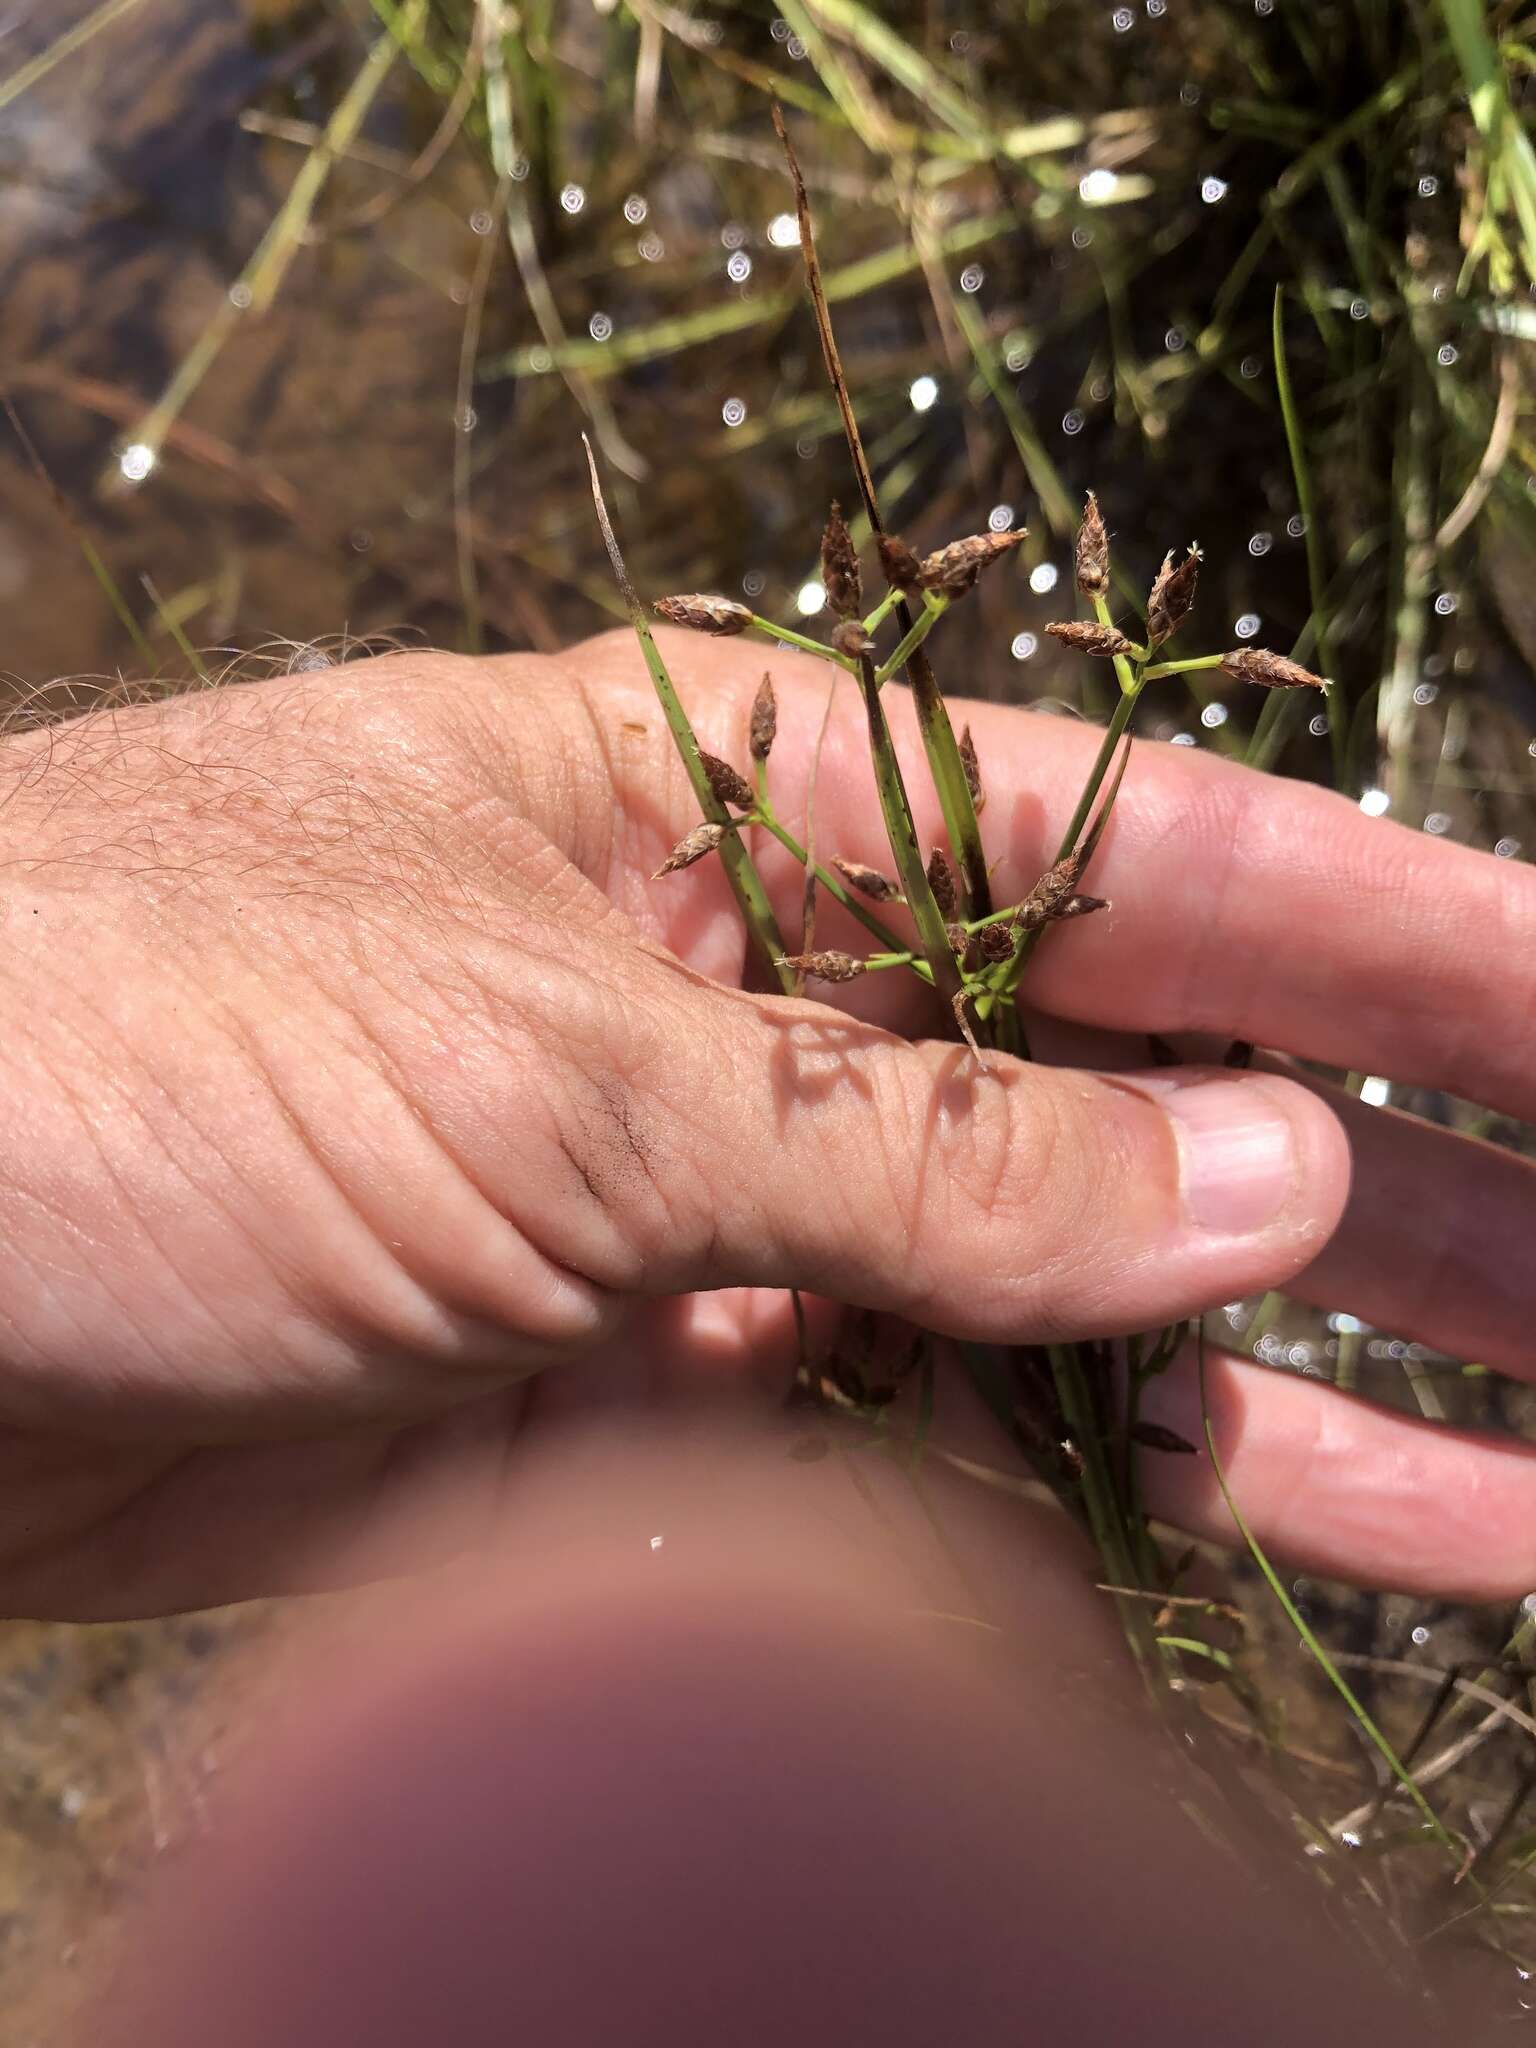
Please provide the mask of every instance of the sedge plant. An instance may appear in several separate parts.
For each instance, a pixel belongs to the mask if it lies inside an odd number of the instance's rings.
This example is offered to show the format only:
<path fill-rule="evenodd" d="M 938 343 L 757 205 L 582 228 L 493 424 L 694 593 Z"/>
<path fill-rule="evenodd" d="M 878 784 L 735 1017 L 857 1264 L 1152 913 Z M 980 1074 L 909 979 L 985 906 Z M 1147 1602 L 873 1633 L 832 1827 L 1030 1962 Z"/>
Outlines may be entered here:
<path fill-rule="evenodd" d="M 721 860 L 767 977 L 786 993 L 885 972 L 913 976 L 934 992 L 936 1021 L 946 1014 L 977 1058 L 1030 1055 L 1018 1001 L 1038 946 L 1071 942 L 1050 932 L 1109 907 L 1086 884 L 1130 759 L 1132 722 L 1143 693 L 1164 680 L 1208 669 L 1268 690 L 1328 692 L 1328 682 L 1290 658 L 1250 645 L 1207 654 L 1173 651 L 1195 608 L 1201 550 L 1167 554 L 1146 598 L 1144 618 L 1118 623 L 1111 609 L 1111 539 L 1095 495 L 1089 494 L 1075 540 L 1075 581 L 1084 615 L 1046 628 L 1064 646 L 1112 668 L 1118 686 L 1114 712 L 1051 863 L 1017 901 L 993 905 L 984 835 L 985 770 L 966 726 L 957 733 L 929 651 L 946 617 L 1025 537 L 1023 529 L 978 532 L 921 555 L 884 527 L 821 283 L 804 184 L 781 126 L 795 186 L 810 296 L 876 558 L 865 563 L 835 503 L 820 535 L 820 577 L 835 624 L 823 642 L 730 598 L 706 593 L 661 596 L 651 608 L 664 621 L 715 637 L 754 635 L 817 655 L 860 697 L 891 870 L 812 853 L 776 804 L 770 763 L 778 713 L 770 674 L 764 675 L 738 762 L 702 751 L 624 567 L 593 461 L 598 518 L 668 726 L 700 800 L 701 817 L 658 870 L 657 881 L 706 859 Z M 979 1390 L 1020 1447 L 1090 1531 L 1119 1600 L 1128 1639 L 1149 1678 L 1177 1663 L 1179 1645 L 1156 1633 L 1146 1593 L 1173 1590 L 1142 1509 L 1138 1456 L 1184 1454 L 1195 1448 L 1141 1421 L 1141 1391 L 1172 1359 L 1183 1325 L 1117 1344 L 1090 1342 L 1000 1352 L 994 1347 L 961 1347 Z M 792 951 L 780 935 L 751 851 L 754 833 L 768 834 L 807 870 L 807 904 L 821 889 L 862 925 L 871 943 L 858 952 L 813 943 Z M 901 677 L 911 689 L 928 772 L 944 825 L 941 844 L 923 846 L 909 789 L 915 765 L 898 758 L 884 694 Z M 877 569 L 883 591 L 866 595 L 866 571 Z"/>

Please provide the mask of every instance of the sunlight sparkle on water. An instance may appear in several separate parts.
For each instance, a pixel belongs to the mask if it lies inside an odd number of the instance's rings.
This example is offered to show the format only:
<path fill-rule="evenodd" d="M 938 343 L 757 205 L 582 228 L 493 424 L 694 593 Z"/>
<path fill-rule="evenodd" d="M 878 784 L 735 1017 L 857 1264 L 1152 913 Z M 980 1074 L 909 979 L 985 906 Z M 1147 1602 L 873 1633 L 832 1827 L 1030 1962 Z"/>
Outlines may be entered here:
<path fill-rule="evenodd" d="M 1029 582 L 1031 590 L 1037 594 L 1047 594 L 1057 586 L 1059 579 L 1059 571 L 1055 565 L 1048 562 L 1039 563 L 1030 573 Z"/>
<path fill-rule="evenodd" d="M 931 408 L 937 401 L 939 394 L 939 386 L 936 379 L 928 375 L 923 375 L 913 381 L 909 390 L 909 399 L 914 410 L 924 412 Z"/>
<path fill-rule="evenodd" d="M 1119 179 L 1114 171 L 1104 168 L 1096 168 L 1086 173 L 1079 182 L 1079 195 L 1084 204 L 1095 205 L 1106 203 L 1114 197 L 1119 185 Z"/>
<path fill-rule="evenodd" d="M 1388 1104 L 1390 1097 L 1390 1082 L 1386 1077 L 1369 1075 L 1363 1079 L 1360 1091 L 1360 1100 L 1369 1106 L 1382 1107 Z"/>
<path fill-rule="evenodd" d="M 821 611 L 826 601 L 826 592 L 820 581 L 812 579 L 807 581 L 800 586 L 796 596 L 796 604 L 799 614 L 804 617 L 812 617 Z"/>
<path fill-rule="evenodd" d="M 1371 788 L 1362 792 L 1359 801 L 1359 807 L 1366 815 L 1375 817 L 1384 815 L 1390 808 L 1390 798 L 1387 792 L 1378 788 Z"/>
<path fill-rule="evenodd" d="M 124 447 L 119 458 L 120 473 L 127 482 L 138 483 L 147 478 L 156 465 L 158 459 L 155 450 L 146 443 L 136 442 Z"/>

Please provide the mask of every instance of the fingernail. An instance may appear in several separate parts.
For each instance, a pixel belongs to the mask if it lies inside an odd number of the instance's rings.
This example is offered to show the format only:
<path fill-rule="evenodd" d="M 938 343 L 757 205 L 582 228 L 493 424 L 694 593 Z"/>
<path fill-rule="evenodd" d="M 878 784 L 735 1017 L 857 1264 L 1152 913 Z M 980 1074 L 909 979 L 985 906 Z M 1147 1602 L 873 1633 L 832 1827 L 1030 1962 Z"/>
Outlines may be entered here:
<path fill-rule="evenodd" d="M 1204 1230 L 1227 1235 L 1249 1235 L 1273 1223 L 1291 1199 L 1300 1168 L 1292 1123 L 1262 1087 L 1240 1082 L 1214 1081 L 1173 1090 L 1164 1099 L 1164 1106 L 1174 1123 L 1180 1140 L 1184 1202 L 1193 1221 Z"/>

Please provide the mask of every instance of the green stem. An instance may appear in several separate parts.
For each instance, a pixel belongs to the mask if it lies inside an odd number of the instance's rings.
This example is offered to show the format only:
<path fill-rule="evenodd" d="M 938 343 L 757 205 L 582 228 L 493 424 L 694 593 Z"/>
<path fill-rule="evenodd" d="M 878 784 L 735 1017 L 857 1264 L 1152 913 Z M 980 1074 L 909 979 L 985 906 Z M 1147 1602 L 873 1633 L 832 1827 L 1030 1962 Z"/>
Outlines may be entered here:
<path fill-rule="evenodd" d="M 191 675 L 206 687 L 212 683 L 205 663 L 189 640 L 180 622 L 164 603 L 152 579 L 146 573 L 140 579 L 160 622 L 171 638 L 187 664 Z"/>
<path fill-rule="evenodd" d="M 1061 1414 L 1082 1464 L 1081 1483 L 1083 1505 L 1094 1540 L 1112 1582 L 1123 1587 L 1140 1583 L 1123 1508 L 1109 1462 L 1106 1441 L 1077 1349 L 1071 1345 L 1052 1345 L 1048 1353 Z M 1128 1642 L 1145 1676 L 1150 1677 L 1147 1615 L 1140 1602 L 1121 1599 L 1117 1601 Z"/>
<path fill-rule="evenodd" d="M 1327 605 L 1327 586 L 1309 464 L 1290 377 L 1284 336 L 1283 287 L 1275 288 L 1272 318 L 1272 341 L 1276 381 L 1299 510 L 1303 522 L 1313 634 L 1320 671 L 1326 677 L 1333 678 L 1332 654 Z M 1337 686 L 1326 694 L 1335 788 L 1349 794 L 1347 734 L 1348 720 L 1342 692 Z"/>
<path fill-rule="evenodd" d="M 928 970 L 905 945 L 900 936 L 854 896 L 835 875 L 818 863 L 813 863 L 812 870 L 819 885 L 871 933 L 885 945 L 889 954 L 901 956 L 927 978 Z M 751 818 L 742 821 L 760 824 L 804 867 L 807 863 L 807 851 L 781 822 L 769 806 L 761 806 Z"/>
<path fill-rule="evenodd" d="M 1207 670 L 1220 667 L 1225 658 L 1224 653 L 1208 656 L 1163 662 L 1147 667 L 1142 673 L 1142 682 L 1149 682 L 1168 676 L 1199 670 Z"/>
<path fill-rule="evenodd" d="M 873 634 L 900 602 L 901 592 L 894 587 L 889 589 L 880 603 L 862 622 L 865 632 Z"/>
<path fill-rule="evenodd" d="M 1295 1604 L 1233 1498 L 1217 1449 L 1206 1389 L 1204 1324 L 1199 1327 L 1197 1351 L 1198 1379 L 1205 1440 L 1218 1487 L 1240 1537 L 1291 1624 L 1323 1672 L 1437 1840 L 1461 1860 L 1462 1849 L 1440 1819 L 1384 1734 L 1373 1720 Z"/>
<path fill-rule="evenodd" d="M 945 702 L 925 652 L 917 646 L 908 664 L 908 675 L 920 732 L 950 844 L 958 862 L 967 905 L 972 915 L 985 915 L 992 907 L 990 883 L 974 802 Z M 897 610 L 908 636 L 913 628 L 904 606 Z"/>
<path fill-rule="evenodd" d="M 732 827 L 721 842 L 718 854 L 745 924 L 784 994 L 797 994 L 797 974 L 785 961 L 786 949 L 761 878 L 740 835 L 740 826 L 714 792 L 702 762 L 697 740 L 653 637 L 646 614 L 630 580 L 602 492 L 596 460 L 589 438 L 583 435 L 595 508 L 607 551 L 660 706 L 706 820 Z"/>
<path fill-rule="evenodd" d="M 824 643 L 754 613 L 751 621 L 752 629 L 783 643 L 828 661 L 851 673 L 855 671 L 855 663 Z"/>
<path fill-rule="evenodd" d="M 1113 665 L 1123 695 L 1130 695 L 1135 687 L 1135 671 L 1131 659 L 1124 655 L 1115 655 L 1113 659 Z M 1096 617 L 1101 625 L 1111 630 L 1115 630 L 1107 598 L 1101 594 L 1093 599 Z"/>
<path fill-rule="evenodd" d="M 860 662 L 860 681 L 866 709 L 872 759 L 887 836 L 903 890 L 938 992 L 953 1006 L 964 989 L 941 914 L 928 881 L 896 752 L 875 678 L 873 663 L 866 657 Z"/>
<path fill-rule="evenodd" d="M 888 659 L 876 671 L 876 684 L 882 686 L 896 673 L 905 666 L 948 608 L 948 598 L 925 595 L 923 612 L 904 636 Z"/>
<path fill-rule="evenodd" d="M 1144 684 L 1144 677 L 1137 679 L 1130 693 L 1122 694 L 1109 723 L 1100 749 L 1055 857 L 1059 862 L 1075 849 L 1100 789 L 1114 759 L 1117 747 L 1129 724 Z M 994 985 L 1005 1001 L 1015 990 L 1045 927 L 1041 926 L 1022 934 L 1011 961 L 1003 963 Z M 1100 825 L 1108 818 L 1107 804 Z"/>

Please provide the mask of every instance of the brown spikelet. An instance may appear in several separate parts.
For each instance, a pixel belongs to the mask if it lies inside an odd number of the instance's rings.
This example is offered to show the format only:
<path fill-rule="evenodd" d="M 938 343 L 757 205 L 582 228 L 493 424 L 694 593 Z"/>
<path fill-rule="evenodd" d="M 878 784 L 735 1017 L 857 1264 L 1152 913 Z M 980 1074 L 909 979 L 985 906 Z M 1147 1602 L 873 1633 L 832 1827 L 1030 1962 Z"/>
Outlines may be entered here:
<path fill-rule="evenodd" d="M 838 652 L 855 659 L 873 651 L 875 643 L 858 618 L 849 618 L 840 622 L 830 636 L 831 645 Z"/>
<path fill-rule="evenodd" d="M 1242 647 L 1223 654 L 1220 666 L 1223 673 L 1241 682 L 1257 684 L 1267 688 L 1310 688 L 1326 690 L 1325 680 L 1290 659 L 1261 648 Z"/>
<path fill-rule="evenodd" d="M 882 534 L 877 537 L 877 551 L 885 578 L 892 587 L 909 594 L 919 589 L 922 584 L 923 566 L 913 551 L 898 537 L 888 534 Z"/>
<path fill-rule="evenodd" d="M 989 964 L 996 964 L 1012 956 L 1015 944 L 1015 932 L 1008 922 L 1000 922 L 983 926 L 975 935 L 982 958 Z"/>
<path fill-rule="evenodd" d="M 1047 870 L 1016 909 L 1014 927 L 1025 932 L 1037 930 L 1050 922 L 1087 913 L 1088 909 L 1108 907 L 1106 901 L 1077 895 L 1077 885 L 1085 861 L 1081 850 L 1074 850 Z"/>
<path fill-rule="evenodd" d="M 957 922 L 951 922 L 946 925 L 946 935 L 952 952 L 963 963 L 970 948 L 971 938 L 963 925 Z"/>
<path fill-rule="evenodd" d="M 841 619 L 850 620 L 862 610 L 862 579 L 856 550 L 849 530 L 842 517 L 838 503 L 834 500 L 821 542 L 821 578 L 831 608 Z"/>
<path fill-rule="evenodd" d="M 1075 543 L 1075 577 L 1077 590 L 1089 599 L 1106 595 L 1109 588 L 1109 540 L 1095 494 L 1089 491 Z"/>
<path fill-rule="evenodd" d="M 958 742 L 958 751 L 967 785 L 976 814 L 980 816 L 985 804 L 985 793 L 981 779 L 978 754 L 968 723 L 963 729 Z"/>
<path fill-rule="evenodd" d="M 777 720 L 776 696 L 770 673 L 765 673 L 754 698 L 750 716 L 749 747 L 752 758 L 757 761 L 765 761 L 769 756 L 776 736 Z"/>
<path fill-rule="evenodd" d="M 729 828 L 717 822 L 706 822 L 693 829 L 677 845 L 653 876 L 654 880 L 687 867 L 719 848 Z"/>
<path fill-rule="evenodd" d="M 954 868 L 944 849 L 935 847 L 932 852 L 927 869 L 927 879 L 936 905 L 946 922 L 955 919 L 958 907 L 958 884 Z"/>
<path fill-rule="evenodd" d="M 1191 545 L 1183 561 L 1176 564 L 1172 553 L 1167 554 L 1154 582 L 1149 596 L 1147 626 L 1148 644 L 1154 648 L 1173 635 L 1184 625 L 1193 609 L 1202 554 L 1198 545 Z"/>
<path fill-rule="evenodd" d="M 1138 1418 L 1129 1433 L 1137 1443 L 1147 1448 L 1173 1454 L 1197 1455 L 1196 1446 L 1191 1442 L 1170 1428 L 1145 1418 Z"/>
<path fill-rule="evenodd" d="M 875 902 L 899 900 L 901 893 L 897 884 L 875 868 L 833 855 L 831 865 L 852 890 Z"/>
<path fill-rule="evenodd" d="M 719 802 L 749 809 L 754 807 L 756 800 L 755 794 L 750 784 L 730 763 L 701 749 L 699 758 L 707 776 L 713 794 Z"/>
<path fill-rule="evenodd" d="M 1025 536 L 1025 529 L 978 534 L 955 541 L 927 556 L 919 566 L 922 587 L 952 599 L 962 596 L 973 587 L 982 571 L 1019 545 Z"/>
<path fill-rule="evenodd" d="M 784 957 L 783 964 L 796 969 L 808 978 L 837 983 L 851 980 L 867 972 L 867 963 L 841 951 L 825 950 Z"/>
<path fill-rule="evenodd" d="M 668 596 L 655 600 L 652 608 L 657 616 L 667 622 L 713 636 L 733 636 L 746 631 L 751 624 L 752 614 L 747 606 L 723 596 L 711 594 L 685 594 Z"/>
<path fill-rule="evenodd" d="M 1083 865 L 1082 854 L 1075 850 L 1052 865 L 1034 886 L 1028 900 L 1040 903 L 1048 917 L 1058 916 L 1062 907 L 1075 894 Z"/>
<path fill-rule="evenodd" d="M 1135 644 L 1118 629 L 1089 621 L 1060 621 L 1050 623 L 1045 627 L 1046 633 L 1074 650 L 1087 655 L 1108 658 L 1135 654 Z"/>

